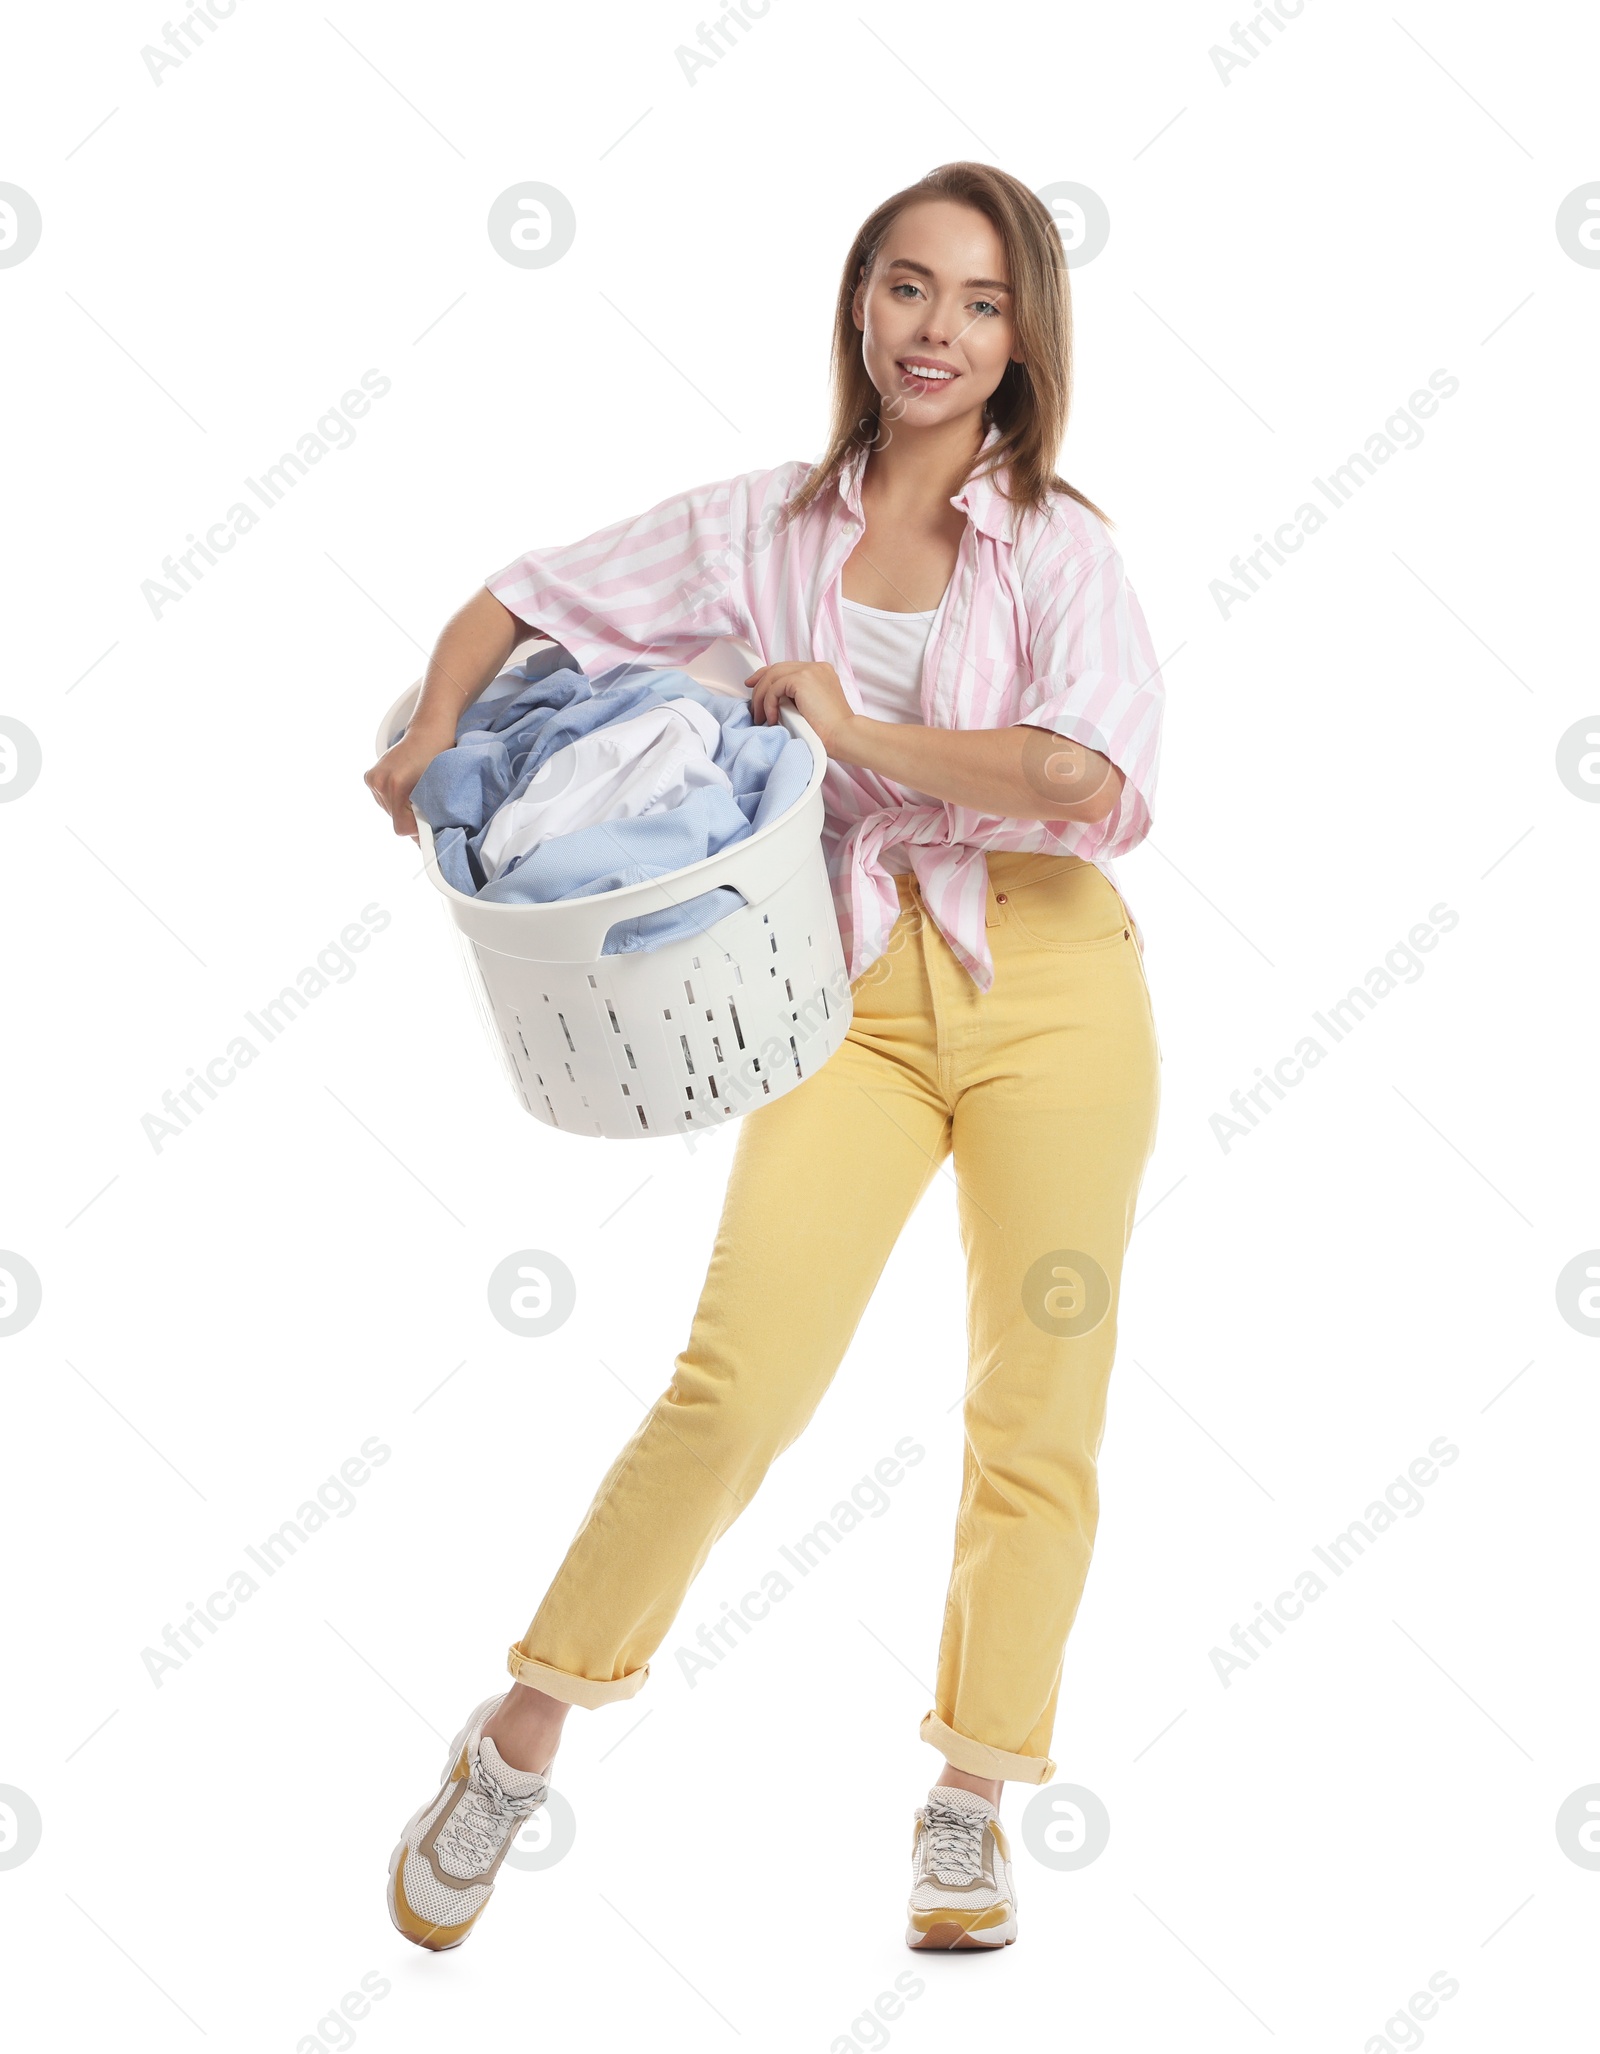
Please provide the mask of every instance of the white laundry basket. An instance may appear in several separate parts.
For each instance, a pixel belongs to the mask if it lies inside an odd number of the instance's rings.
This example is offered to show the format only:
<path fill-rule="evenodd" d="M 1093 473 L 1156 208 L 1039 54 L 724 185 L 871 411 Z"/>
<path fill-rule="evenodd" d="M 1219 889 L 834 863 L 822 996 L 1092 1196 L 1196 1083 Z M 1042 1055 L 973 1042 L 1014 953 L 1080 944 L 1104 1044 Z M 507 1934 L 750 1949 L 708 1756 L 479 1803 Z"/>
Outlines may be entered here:
<path fill-rule="evenodd" d="M 419 816 L 416 826 L 428 873 L 454 924 L 484 1020 L 522 1105 L 538 1119 L 568 1132 L 627 1140 L 705 1132 L 779 1096 L 816 1071 L 843 1040 L 853 1015 L 847 968 L 822 848 L 824 749 L 808 723 L 786 702 L 781 722 L 812 751 L 812 775 L 804 795 L 782 815 L 721 853 L 640 884 L 543 905 L 487 902 L 453 889 L 438 868 L 431 829 Z M 687 938 L 645 950 L 602 955 L 604 938 L 614 923 L 676 905 L 722 884 L 737 887 L 747 903 Z M 748 697 L 736 684 L 758 661 L 737 645 L 717 644 L 685 669 L 708 688 Z M 380 754 L 406 726 L 421 684 L 400 695 L 379 729 Z"/>

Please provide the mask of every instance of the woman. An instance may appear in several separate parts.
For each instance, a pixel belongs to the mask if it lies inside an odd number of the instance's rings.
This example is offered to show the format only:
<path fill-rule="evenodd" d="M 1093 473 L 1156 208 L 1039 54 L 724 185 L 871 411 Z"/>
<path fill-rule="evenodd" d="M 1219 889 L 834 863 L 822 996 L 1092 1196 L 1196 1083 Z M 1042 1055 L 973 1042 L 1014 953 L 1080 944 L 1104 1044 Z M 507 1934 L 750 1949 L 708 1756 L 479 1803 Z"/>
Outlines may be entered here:
<path fill-rule="evenodd" d="M 1063 1652 L 1087 1574 L 1098 1514 L 1096 1475 L 1123 1254 L 1157 1116 L 1159 1057 L 1137 931 L 1104 862 L 1148 833 L 1163 693 L 1141 611 L 1097 508 L 1053 473 L 1071 386 L 1069 276 L 1053 219 L 1027 188 L 994 167 L 957 162 L 895 195 L 867 218 L 844 266 L 835 334 L 833 427 L 825 456 L 693 489 L 575 544 L 529 553 L 493 576 L 442 632 L 410 730 L 366 776 L 400 833 L 415 832 L 408 793 L 472 701 L 531 630 L 561 642 L 590 674 L 620 662 L 687 663 L 717 637 L 739 637 L 768 660 L 749 677 L 751 718 L 770 723 L 790 699 L 827 749 L 825 842 L 855 1002 L 848 1038 L 812 1077 L 742 1119 L 709 1273 L 671 1384 L 615 1460 L 523 1638 L 510 1649 L 511 1689 L 479 1706 L 453 1745 L 444 1783 L 411 1820 L 391 1862 L 390 1913 L 406 1936 L 434 1950 L 460 1944 L 480 1913 L 519 1822 L 542 1803 L 566 1712 L 633 1696 L 707 1554 L 806 1423 L 834 1374 L 901 1228 L 946 1157 L 952 1158 L 969 1279 L 965 1470 L 933 1706 L 919 1727 L 947 1764 L 916 1816 L 908 1944 L 997 1948 L 1016 1937 L 1015 1894 L 998 1814 L 1003 1782 L 1046 1783 Z"/>

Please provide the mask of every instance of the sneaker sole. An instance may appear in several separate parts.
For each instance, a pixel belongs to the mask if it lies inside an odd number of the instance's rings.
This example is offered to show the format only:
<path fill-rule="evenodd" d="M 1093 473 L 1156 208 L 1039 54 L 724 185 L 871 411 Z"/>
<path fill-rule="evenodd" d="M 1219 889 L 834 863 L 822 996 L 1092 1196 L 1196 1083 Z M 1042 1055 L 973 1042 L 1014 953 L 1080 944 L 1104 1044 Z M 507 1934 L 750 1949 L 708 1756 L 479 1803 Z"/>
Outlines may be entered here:
<path fill-rule="evenodd" d="M 905 1938 L 907 1947 L 919 1951 L 994 1951 L 1014 1943 L 1017 1937 L 1017 1922 L 1014 1914 L 1003 1924 L 978 1932 L 955 1920 L 938 1922 L 924 1929 L 912 1924 L 908 1925 Z"/>

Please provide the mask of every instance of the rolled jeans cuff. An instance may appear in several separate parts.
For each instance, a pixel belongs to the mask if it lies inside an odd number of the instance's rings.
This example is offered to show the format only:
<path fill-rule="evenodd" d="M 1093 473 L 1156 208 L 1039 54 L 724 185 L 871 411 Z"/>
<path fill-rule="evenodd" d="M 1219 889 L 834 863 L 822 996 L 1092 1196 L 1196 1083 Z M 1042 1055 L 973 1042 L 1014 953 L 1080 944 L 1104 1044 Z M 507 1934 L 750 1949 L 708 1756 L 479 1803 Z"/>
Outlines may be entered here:
<path fill-rule="evenodd" d="M 1048 1782 L 1055 1773 L 1056 1763 L 1048 1757 L 1030 1757 L 995 1748 L 959 1733 L 930 1710 L 925 1716 L 919 1728 L 920 1737 L 940 1751 L 951 1766 L 977 1777 L 1042 1784 Z"/>
<path fill-rule="evenodd" d="M 508 1650 L 507 1668 L 516 1680 L 560 1701 L 583 1708 L 591 1709 L 632 1697 L 641 1689 L 649 1674 L 648 1662 L 635 1671 L 614 1680 L 593 1680 L 563 1671 L 527 1656 L 515 1642 Z"/>

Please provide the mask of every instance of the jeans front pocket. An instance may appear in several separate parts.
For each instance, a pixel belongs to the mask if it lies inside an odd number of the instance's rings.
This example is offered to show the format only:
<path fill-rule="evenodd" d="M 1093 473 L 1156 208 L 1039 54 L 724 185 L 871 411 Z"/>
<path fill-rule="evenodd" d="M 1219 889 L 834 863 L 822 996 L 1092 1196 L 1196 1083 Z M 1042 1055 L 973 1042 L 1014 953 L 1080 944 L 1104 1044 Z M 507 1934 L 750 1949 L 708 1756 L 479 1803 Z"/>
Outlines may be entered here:
<path fill-rule="evenodd" d="M 1036 945 L 1056 952 L 1079 952 L 1111 948 L 1132 937 L 1130 919 L 1116 889 L 1098 866 L 1080 858 L 1061 858 L 1058 864 L 1017 884 L 1002 883 L 996 895 L 1020 934 Z"/>

